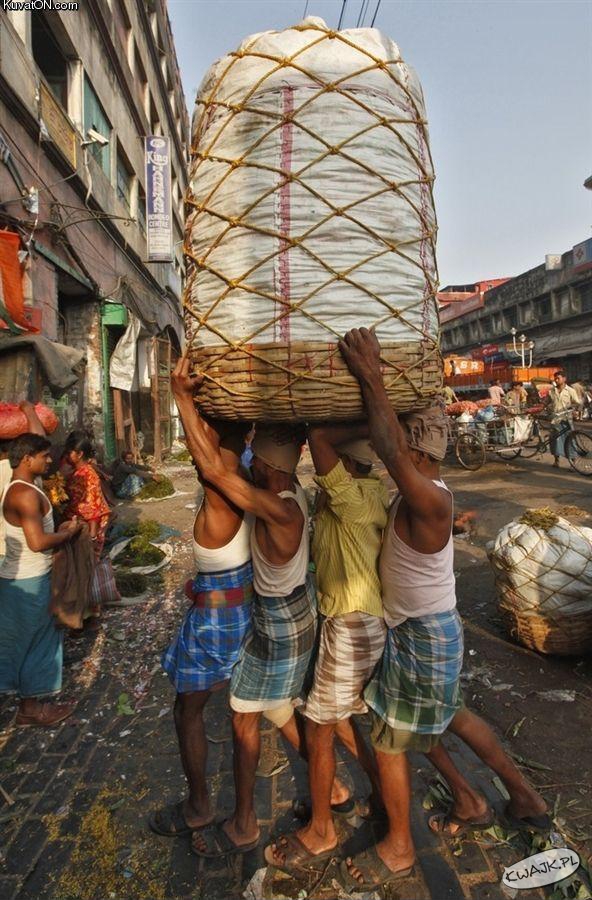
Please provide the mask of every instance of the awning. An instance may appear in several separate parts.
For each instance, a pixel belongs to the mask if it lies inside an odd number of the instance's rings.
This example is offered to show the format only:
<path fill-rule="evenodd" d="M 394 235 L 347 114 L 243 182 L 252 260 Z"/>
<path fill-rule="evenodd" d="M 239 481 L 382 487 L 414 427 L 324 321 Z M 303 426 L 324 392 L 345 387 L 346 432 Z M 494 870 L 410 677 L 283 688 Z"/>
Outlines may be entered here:
<path fill-rule="evenodd" d="M 73 348 L 50 340 L 38 334 L 8 335 L 0 333 L 0 356 L 28 347 L 34 352 L 45 377 L 47 383 L 53 395 L 59 397 L 70 387 L 78 381 L 81 371 L 81 365 L 85 354 L 81 351 Z"/>
<path fill-rule="evenodd" d="M 184 337 L 184 331 L 180 305 L 176 299 L 169 294 L 158 296 L 148 290 L 143 290 L 139 285 L 132 288 L 129 284 L 123 283 L 117 295 L 112 298 L 124 304 L 142 323 L 148 332 L 154 335 L 159 334 L 170 328 L 175 332 L 181 345 Z"/>
<path fill-rule="evenodd" d="M 592 352 L 592 325 L 583 326 L 573 323 L 569 325 L 557 325 L 554 331 L 550 331 L 542 336 L 535 338 L 535 346 L 533 352 L 533 359 L 538 362 L 544 359 L 554 359 L 583 354 L 587 352 Z"/>

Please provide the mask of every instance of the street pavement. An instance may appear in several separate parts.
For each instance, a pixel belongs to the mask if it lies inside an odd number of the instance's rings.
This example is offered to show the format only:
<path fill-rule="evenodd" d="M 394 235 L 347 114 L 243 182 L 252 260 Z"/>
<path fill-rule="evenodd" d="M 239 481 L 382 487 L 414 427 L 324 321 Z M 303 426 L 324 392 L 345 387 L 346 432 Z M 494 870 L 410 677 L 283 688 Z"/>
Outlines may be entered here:
<path fill-rule="evenodd" d="M 191 572 L 189 533 L 193 512 L 185 507 L 196 491 L 192 467 L 179 465 L 174 473 L 177 489 L 186 493 L 165 501 L 145 505 L 129 504 L 119 508 L 121 519 L 153 518 L 180 529 L 182 536 L 174 539 L 174 561 L 154 585 L 148 601 L 138 608 L 106 611 L 100 635 L 66 643 L 65 694 L 79 701 L 74 718 L 53 730 L 13 728 L 15 703 L 6 698 L 0 708 L 0 897 L 4 900 L 143 900 L 211 900 L 265 897 L 347 897 L 339 885 L 337 862 L 330 862 L 317 872 L 295 880 L 265 865 L 262 852 L 268 837 L 297 827 L 290 808 L 294 797 L 308 797 L 305 766 L 269 728 L 263 733 L 264 765 L 276 774 L 256 779 L 256 809 L 263 834 L 260 848 L 239 858 L 202 861 L 191 854 L 189 840 L 160 838 L 147 830 L 147 817 L 154 808 L 183 796 L 184 785 L 171 714 L 173 692 L 158 662 L 186 607 L 182 585 Z M 414 795 L 412 817 L 418 859 L 414 877 L 399 885 L 397 892 L 387 887 L 370 896 L 408 900 L 492 900 L 503 896 L 499 881 L 505 867 L 534 852 L 531 840 L 502 830 L 495 835 L 475 835 L 455 845 L 430 832 L 424 805 L 434 773 L 424 757 L 412 757 Z M 528 503 L 533 486 L 517 487 L 521 479 L 539 478 L 533 463 L 512 464 L 527 475 L 511 475 L 505 464 L 493 463 L 481 473 L 466 473 L 454 468 L 445 476 L 465 503 L 484 511 L 471 556 L 471 541 L 458 542 L 461 561 L 459 583 L 479 584 L 474 572 L 484 564 L 471 562 L 489 531 L 513 517 L 517 506 L 546 504 L 550 496 L 569 502 L 590 490 L 587 482 L 575 476 L 540 471 L 542 504 Z M 225 691 L 213 697 L 205 713 L 209 746 L 208 770 L 214 806 L 220 818 L 231 813 L 233 802 L 231 726 Z M 504 802 L 499 784 L 469 750 L 453 739 L 446 742 L 459 766 L 499 810 Z M 377 839 L 371 825 L 355 818 L 339 825 L 345 853 L 353 852 Z M 359 798 L 368 795 L 366 779 L 344 752 L 339 754 L 339 772 Z M 514 478 L 515 486 L 502 498 L 499 489 Z M 544 895 L 537 891 L 520 891 L 523 900 Z M 488 649 L 479 648 L 479 663 Z"/>

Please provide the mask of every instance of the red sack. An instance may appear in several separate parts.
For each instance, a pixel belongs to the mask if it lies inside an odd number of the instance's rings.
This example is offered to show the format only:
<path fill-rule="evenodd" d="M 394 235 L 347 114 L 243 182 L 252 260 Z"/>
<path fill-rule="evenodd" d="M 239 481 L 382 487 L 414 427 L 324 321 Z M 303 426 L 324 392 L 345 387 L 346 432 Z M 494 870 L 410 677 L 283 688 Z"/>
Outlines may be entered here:
<path fill-rule="evenodd" d="M 471 401 L 460 401 L 446 405 L 445 410 L 446 414 L 450 416 L 456 416 L 466 412 L 473 414 L 477 412 L 477 404 Z"/>
<path fill-rule="evenodd" d="M 24 413 L 17 404 L 0 403 L 0 440 L 8 440 L 13 439 L 27 432 L 28 428 L 27 419 Z M 57 429 L 59 422 L 57 417 L 52 410 L 41 404 L 36 404 L 35 411 L 41 422 L 47 434 L 51 434 Z"/>

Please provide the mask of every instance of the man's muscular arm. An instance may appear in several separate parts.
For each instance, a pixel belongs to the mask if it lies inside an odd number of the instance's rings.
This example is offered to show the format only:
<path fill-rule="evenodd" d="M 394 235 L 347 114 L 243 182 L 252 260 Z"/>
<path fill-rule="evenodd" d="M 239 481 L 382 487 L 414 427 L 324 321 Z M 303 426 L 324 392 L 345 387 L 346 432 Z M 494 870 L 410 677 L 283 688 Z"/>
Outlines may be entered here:
<path fill-rule="evenodd" d="M 184 356 L 179 362 L 172 376 L 172 389 L 182 422 L 189 451 L 199 468 L 204 479 L 219 489 L 229 501 L 244 511 L 253 513 L 258 517 L 268 522 L 278 525 L 286 525 L 293 521 L 295 513 L 293 505 L 270 491 L 258 489 L 233 472 L 229 471 L 225 466 L 219 451 L 206 432 L 206 426 L 199 415 L 194 402 L 194 394 L 203 380 L 202 376 L 189 376 L 189 360 Z"/>
<path fill-rule="evenodd" d="M 48 533 L 43 532 L 43 522 L 39 507 L 39 501 L 37 493 L 30 489 L 19 487 L 20 491 L 11 504 L 18 515 L 27 545 L 32 552 L 40 552 L 53 549 L 69 540 L 81 528 L 81 524 L 75 520 L 71 520 L 63 525 L 58 532 Z"/>
<path fill-rule="evenodd" d="M 450 515 L 449 502 L 443 491 L 417 470 L 412 460 L 405 432 L 388 399 L 380 367 L 380 346 L 375 334 L 365 329 L 353 329 L 347 333 L 340 343 L 340 348 L 350 370 L 359 382 L 368 416 L 370 436 L 374 448 L 393 478 L 411 510 L 422 518 L 446 517 Z"/>
<path fill-rule="evenodd" d="M 357 422 L 344 425 L 310 426 L 308 430 L 308 441 L 316 472 L 320 477 L 332 471 L 339 461 L 339 457 L 335 447 L 349 440 L 353 440 L 369 436 L 368 422 Z"/>

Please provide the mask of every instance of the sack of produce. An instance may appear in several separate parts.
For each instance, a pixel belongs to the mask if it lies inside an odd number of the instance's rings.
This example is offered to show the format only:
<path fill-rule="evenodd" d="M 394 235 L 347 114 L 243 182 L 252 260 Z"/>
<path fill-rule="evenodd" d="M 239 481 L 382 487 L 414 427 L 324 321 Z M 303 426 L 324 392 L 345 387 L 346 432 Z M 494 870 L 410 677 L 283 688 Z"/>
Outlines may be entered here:
<path fill-rule="evenodd" d="M 540 652 L 563 655 L 581 654 L 592 650 L 592 529 L 573 525 L 546 508 L 527 512 L 504 527 L 488 547 L 488 553 L 495 575 L 499 610 L 512 635 L 523 644 Z"/>
<path fill-rule="evenodd" d="M 376 29 L 331 30 L 320 18 L 310 18 L 281 32 L 266 32 L 246 38 L 238 49 L 211 66 L 199 90 L 194 112 L 186 229 L 187 281 L 184 299 L 186 331 L 193 362 L 206 376 L 199 398 L 203 411 L 219 417 L 276 420 L 352 419 L 364 413 L 360 393 L 339 352 L 338 341 L 351 327 L 374 327 L 382 347 L 383 370 L 389 396 L 399 411 L 428 404 L 442 384 L 442 360 L 439 352 L 435 247 L 436 225 L 432 194 L 433 175 L 422 90 L 414 71 L 402 60 L 398 46 Z"/>
<path fill-rule="evenodd" d="M 460 415 L 466 413 L 472 416 L 477 413 L 478 409 L 477 404 L 471 401 L 459 401 L 449 404 L 445 408 L 445 413 L 451 417 L 455 417 Z"/>
<path fill-rule="evenodd" d="M 5 403 L 0 403 L 0 440 L 11 440 L 27 432 L 28 428 L 27 418 L 24 413 L 17 404 Z M 35 404 L 35 411 L 41 422 L 47 434 L 53 433 L 57 428 L 59 423 L 57 417 L 53 411 L 42 404 Z"/>

